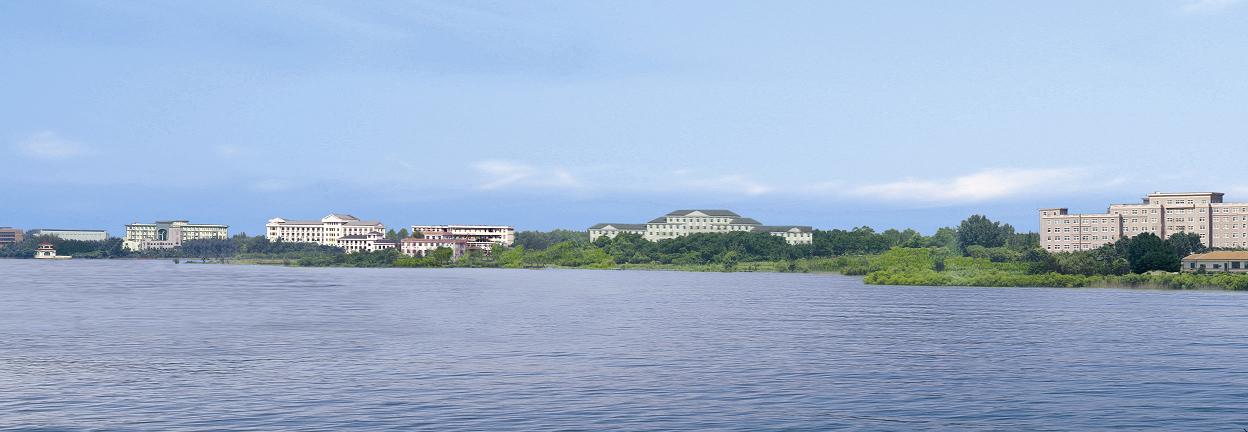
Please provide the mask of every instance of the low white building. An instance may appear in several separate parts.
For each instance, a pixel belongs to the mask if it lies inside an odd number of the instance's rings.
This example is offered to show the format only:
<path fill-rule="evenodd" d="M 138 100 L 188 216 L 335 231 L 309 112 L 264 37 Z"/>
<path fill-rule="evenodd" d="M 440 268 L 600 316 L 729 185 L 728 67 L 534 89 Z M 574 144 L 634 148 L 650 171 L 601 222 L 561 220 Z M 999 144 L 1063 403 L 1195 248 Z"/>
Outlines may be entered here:
<path fill-rule="evenodd" d="M 382 223 L 375 221 L 364 221 L 354 216 L 347 214 L 330 214 L 318 220 L 298 220 L 279 218 L 269 219 L 266 225 L 266 238 L 270 241 L 313 243 L 329 246 L 339 246 L 339 239 L 346 236 L 367 235 L 374 232 L 385 232 L 385 227 Z"/>
<path fill-rule="evenodd" d="M 442 248 L 447 248 L 451 250 L 453 258 L 458 258 L 464 254 L 468 249 L 468 241 L 461 239 L 439 238 L 405 238 L 400 241 L 400 250 L 403 254 L 414 257 L 418 256 L 422 257 L 435 250 Z"/>
<path fill-rule="evenodd" d="M 371 252 L 389 249 L 396 249 L 398 245 L 396 241 L 386 238 L 382 232 L 375 231 L 367 234 L 342 236 L 338 240 L 338 247 L 342 248 L 346 253 L 363 252 Z"/>
<path fill-rule="evenodd" d="M 192 224 L 185 220 L 174 220 L 172 221 L 157 221 L 153 223 L 135 223 L 126 225 L 126 234 L 122 245 L 129 250 L 166 249 L 180 246 L 183 241 L 201 239 L 228 239 L 228 225 L 216 224 Z"/>
<path fill-rule="evenodd" d="M 515 227 L 499 225 L 412 225 L 412 234 L 419 233 L 428 239 L 452 239 L 465 240 L 469 249 L 483 250 L 487 252 L 491 251 L 493 245 L 511 246 L 515 240 Z"/>
<path fill-rule="evenodd" d="M 591 241 L 601 237 L 613 238 L 623 233 L 632 233 L 642 235 L 646 240 L 655 241 L 675 238 L 697 233 L 762 232 L 784 238 L 787 243 L 793 245 L 813 243 L 813 228 L 809 226 L 788 225 L 784 226 L 767 226 L 751 218 L 746 218 L 728 210 L 677 210 L 644 224 L 603 223 L 592 226 L 588 229 Z"/>

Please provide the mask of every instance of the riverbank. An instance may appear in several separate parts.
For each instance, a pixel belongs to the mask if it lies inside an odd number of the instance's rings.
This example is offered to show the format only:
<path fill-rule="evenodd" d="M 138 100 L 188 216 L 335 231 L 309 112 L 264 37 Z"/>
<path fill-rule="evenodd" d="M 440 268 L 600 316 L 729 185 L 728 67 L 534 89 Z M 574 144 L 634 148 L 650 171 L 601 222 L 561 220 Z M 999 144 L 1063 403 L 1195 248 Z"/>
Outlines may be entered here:
<path fill-rule="evenodd" d="M 928 249 L 916 249 L 898 248 L 880 255 L 865 258 L 868 262 L 868 270 L 864 278 L 864 283 L 876 285 L 954 286 L 995 287 L 1096 287 L 1119 288 L 1193 289 L 1248 290 L 1248 275 L 1220 273 L 1212 274 L 1153 272 L 1141 274 L 1101 275 L 1062 274 L 1054 272 L 1033 273 L 1029 264 L 1024 262 L 993 262 L 989 259 L 956 256 L 948 257 Z"/>
<path fill-rule="evenodd" d="M 1112 275 L 1076 275 L 1053 273 L 1029 274 L 1025 263 L 1011 262 L 993 262 L 987 258 L 957 257 L 943 257 L 929 249 L 899 248 L 883 254 L 826 258 L 812 258 L 782 261 L 758 261 L 727 264 L 595 263 L 583 265 L 503 265 L 496 261 L 452 262 L 436 266 L 421 265 L 417 267 L 454 268 L 503 268 L 627 270 L 701 272 L 825 273 L 864 277 L 864 283 L 871 285 L 1003 287 L 1028 287 L 1181 289 L 1248 290 L 1248 275 L 1222 274 L 1164 273 Z M 310 266 L 297 261 L 253 259 L 228 260 L 230 264 Z M 310 265 L 317 267 L 372 267 L 357 265 Z M 389 265 L 383 267 L 412 267 L 400 265 Z"/>
<path fill-rule="evenodd" d="M 1028 272 L 1028 264 L 1020 262 L 993 262 L 989 259 L 946 255 L 930 249 L 916 248 L 897 248 L 882 254 L 846 256 L 830 258 L 808 258 L 780 261 L 756 261 L 729 263 L 686 264 L 662 263 L 617 263 L 606 261 L 593 261 L 572 265 L 551 263 L 543 264 L 528 263 L 519 260 L 471 259 L 455 261 L 442 261 L 418 259 L 379 260 L 375 259 L 355 259 L 348 253 L 340 259 L 301 259 L 289 257 L 247 257 L 216 259 L 182 258 L 115 258 L 130 260 L 171 260 L 186 264 L 211 264 L 318 267 L 382 268 L 387 267 L 456 268 L 567 269 L 629 270 L 692 272 L 736 272 L 821 273 L 861 276 L 867 285 L 1000 287 L 1068 287 L 1112 288 L 1248 290 L 1248 275 L 1226 274 L 1161 273 L 1113 275 L 1076 275 L 1051 272 L 1034 274 Z"/>

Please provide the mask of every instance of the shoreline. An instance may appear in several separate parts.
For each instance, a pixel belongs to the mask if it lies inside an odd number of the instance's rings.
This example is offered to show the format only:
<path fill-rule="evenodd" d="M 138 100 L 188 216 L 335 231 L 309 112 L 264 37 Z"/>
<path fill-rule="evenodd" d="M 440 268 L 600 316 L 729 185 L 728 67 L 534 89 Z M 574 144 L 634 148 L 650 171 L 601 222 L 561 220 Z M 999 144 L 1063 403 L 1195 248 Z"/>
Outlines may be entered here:
<path fill-rule="evenodd" d="M 1243 278 L 1248 285 L 1248 275 L 1176 273 L 1154 274 L 1132 274 L 1116 276 L 1095 276 L 1051 274 L 1025 275 L 1027 279 L 1048 277 L 1070 282 L 1059 284 L 1024 284 L 1008 283 L 1004 280 L 993 280 L 1001 283 L 983 283 L 985 278 L 995 279 L 1006 275 L 991 271 L 975 271 L 940 280 L 897 280 L 898 277 L 928 276 L 927 272 L 897 272 L 893 269 L 877 270 L 864 275 L 846 273 L 828 269 L 795 268 L 791 270 L 778 268 L 788 263 L 774 262 L 741 263 L 729 270 L 720 265 L 689 265 L 627 264 L 611 267 L 583 266 L 559 266 L 555 265 L 519 267 L 485 266 L 434 266 L 424 267 L 402 266 L 317 266 L 297 265 L 297 260 L 269 258 L 249 258 L 216 260 L 126 257 L 122 258 L 83 258 L 74 261 L 168 261 L 180 264 L 241 265 L 274 266 L 298 268 L 390 268 L 457 269 L 563 270 L 640 271 L 706 273 L 764 273 L 850 276 L 863 278 L 866 285 L 881 286 L 969 287 L 976 288 L 1082 288 L 1177 291 L 1186 290 L 1213 291 L 1248 291 L 1248 289 L 1216 285 L 1217 278 Z M 1 259 L 24 260 L 24 258 L 0 258 Z"/>

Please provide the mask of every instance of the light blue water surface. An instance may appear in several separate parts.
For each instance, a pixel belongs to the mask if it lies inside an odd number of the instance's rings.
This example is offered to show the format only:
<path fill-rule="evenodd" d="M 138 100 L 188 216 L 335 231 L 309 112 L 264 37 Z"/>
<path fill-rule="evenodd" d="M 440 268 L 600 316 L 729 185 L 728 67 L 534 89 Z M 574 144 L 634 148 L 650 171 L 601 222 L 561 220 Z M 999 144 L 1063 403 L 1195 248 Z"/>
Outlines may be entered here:
<path fill-rule="evenodd" d="M 614 271 L 458 269 L 340 269 L 176 264 L 166 261 L 0 260 L 0 429 L 85 430 L 703 430 L 1239 430 L 1248 425 L 1248 296 L 1242 293 L 1088 289 L 903 287 L 865 286 L 860 278 L 831 275 Z"/>

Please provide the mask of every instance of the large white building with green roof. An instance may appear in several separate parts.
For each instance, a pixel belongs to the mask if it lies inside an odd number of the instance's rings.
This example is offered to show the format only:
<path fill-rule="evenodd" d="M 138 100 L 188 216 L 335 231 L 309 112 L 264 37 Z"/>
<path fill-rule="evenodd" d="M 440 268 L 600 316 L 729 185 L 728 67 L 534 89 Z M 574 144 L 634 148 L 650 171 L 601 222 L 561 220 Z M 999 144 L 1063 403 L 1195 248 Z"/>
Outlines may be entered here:
<path fill-rule="evenodd" d="M 275 241 L 305 243 L 313 243 L 330 246 L 340 246 L 339 239 L 350 236 L 366 236 L 375 232 L 384 234 L 385 226 L 377 221 L 366 221 L 349 214 L 335 214 L 328 215 L 318 220 L 300 220 L 280 218 L 269 219 L 266 224 L 266 238 L 270 241 Z M 350 237 L 354 239 L 360 239 L 364 237 Z"/>
<path fill-rule="evenodd" d="M 591 241 L 601 237 L 613 238 L 623 233 L 641 234 L 646 240 L 657 241 L 698 233 L 764 232 L 783 238 L 790 244 L 810 244 L 813 240 L 813 229 L 809 226 L 772 226 L 764 225 L 755 219 L 743 217 L 729 210 L 693 209 L 695 210 L 677 210 L 643 224 L 607 223 L 596 224 L 588 229 Z"/>

